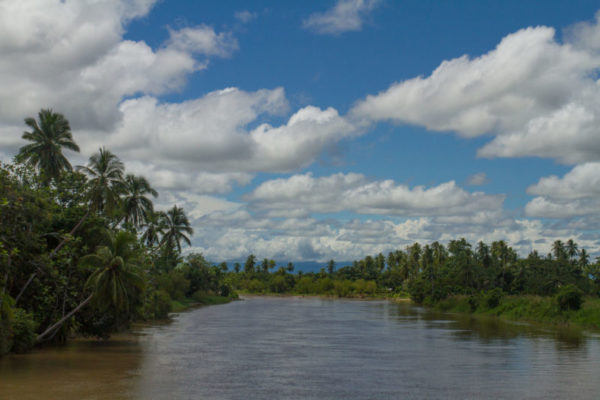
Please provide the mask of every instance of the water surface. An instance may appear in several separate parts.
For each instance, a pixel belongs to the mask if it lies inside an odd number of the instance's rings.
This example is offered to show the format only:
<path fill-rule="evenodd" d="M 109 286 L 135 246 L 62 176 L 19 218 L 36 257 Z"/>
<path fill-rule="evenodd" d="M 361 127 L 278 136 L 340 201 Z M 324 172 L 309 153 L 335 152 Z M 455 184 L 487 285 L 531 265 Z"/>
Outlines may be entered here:
<path fill-rule="evenodd" d="M 506 323 L 496 320 L 429 312 L 414 306 L 381 301 L 334 300 L 311 298 L 283 298 L 253 297 L 239 302 L 203 308 L 180 314 L 169 324 L 139 328 L 134 334 L 117 336 L 109 341 L 75 341 L 64 347 L 43 349 L 27 355 L 15 355 L 0 359 L 0 399 L 272 399 L 534 399 L 597 399 L 600 393 L 600 340 L 580 332 Z"/>

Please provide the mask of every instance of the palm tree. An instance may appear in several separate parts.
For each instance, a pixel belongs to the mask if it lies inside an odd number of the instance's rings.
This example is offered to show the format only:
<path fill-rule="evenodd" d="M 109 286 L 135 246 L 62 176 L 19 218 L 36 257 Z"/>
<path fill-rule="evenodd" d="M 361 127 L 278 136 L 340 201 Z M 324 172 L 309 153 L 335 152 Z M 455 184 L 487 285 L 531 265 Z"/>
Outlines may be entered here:
<path fill-rule="evenodd" d="M 152 211 L 147 216 L 145 222 L 143 226 L 145 230 L 141 237 L 142 242 L 148 247 L 152 247 L 160 243 L 161 237 L 164 235 L 166 227 L 166 214 L 160 210 L 156 212 Z"/>
<path fill-rule="evenodd" d="M 33 142 L 20 148 L 17 160 L 28 163 L 38 169 L 43 176 L 46 183 L 53 179 L 57 179 L 62 171 L 68 170 L 72 170 L 71 165 L 66 157 L 62 153 L 63 147 L 79 153 L 79 147 L 73 140 L 69 123 L 61 113 L 55 113 L 50 109 L 41 109 L 38 114 L 39 124 L 35 119 L 30 117 L 25 119 L 25 124 L 31 128 L 31 132 L 24 132 L 22 136 L 23 139 Z"/>
<path fill-rule="evenodd" d="M 123 204 L 124 218 L 125 223 L 130 223 L 136 227 L 141 226 L 151 215 L 153 211 L 153 202 L 147 197 L 148 193 L 154 197 L 158 196 L 157 191 L 151 187 L 147 180 L 143 177 L 137 177 L 129 173 L 125 178 L 124 184 L 125 194 L 122 200 Z"/>
<path fill-rule="evenodd" d="M 165 232 L 161 241 L 161 245 L 164 246 L 168 254 L 171 256 L 176 247 L 178 253 L 181 253 L 181 241 L 183 241 L 189 245 L 191 245 L 190 238 L 186 234 L 193 235 L 193 230 L 190 225 L 189 221 L 182 208 L 180 208 L 175 205 L 165 214 Z"/>
<path fill-rule="evenodd" d="M 566 249 L 565 249 L 569 258 L 571 262 L 573 262 L 575 257 L 578 253 L 578 245 L 571 239 L 569 239 L 566 244 Z"/>
<path fill-rule="evenodd" d="M 106 233 L 107 238 L 106 245 L 98 247 L 94 253 L 83 257 L 80 261 L 81 265 L 94 268 L 93 272 L 88 279 L 85 286 L 91 293 L 74 309 L 39 335 L 36 340 L 38 342 L 55 330 L 93 299 L 101 311 L 106 311 L 109 307 L 113 306 L 118 310 L 128 309 L 130 295 L 143 287 L 143 280 L 137 272 L 137 267 L 135 263 L 138 254 L 131 245 L 137 240 L 133 234 L 122 231 L 115 235 L 108 231 Z"/>
<path fill-rule="evenodd" d="M 89 176 L 90 192 L 89 190 L 90 207 L 102 213 L 115 211 L 120 203 L 120 195 L 124 189 L 123 177 L 124 167 L 123 163 L 114 154 L 102 147 L 99 152 L 91 156 L 87 166 L 80 166 L 77 168 Z"/>
<path fill-rule="evenodd" d="M 566 258 L 567 254 L 565 249 L 565 245 L 559 240 L 557 240 L 553 243 L 552 248 L 552 252 L 556 260 L 563 260 Z"/>
<path fill-rule="evenodd" d="M 589 255 L 586 250 L 582 248 L 579 253 L 579 258 L 578 262 L 581 268 L 582 267 L 586 267 L 589 263 Z"/>

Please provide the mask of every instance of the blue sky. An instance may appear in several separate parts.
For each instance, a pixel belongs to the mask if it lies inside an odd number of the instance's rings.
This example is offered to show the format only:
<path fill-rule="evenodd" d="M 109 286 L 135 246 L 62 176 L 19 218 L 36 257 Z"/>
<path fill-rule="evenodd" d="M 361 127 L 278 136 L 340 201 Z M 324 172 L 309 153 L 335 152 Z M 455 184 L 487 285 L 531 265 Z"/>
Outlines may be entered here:
<path fill-rule="evenodd" d="M 598 4 L 592 1 L 399 1 L 381 0 L 192 2 L 168 0 L 105 1 L 9 0 L 0 4 L 0 157 L 10 159 L 22 144 L 23 118 L 49 106 L 69 118 L 82 154 L 68 154 L 74 164 L 82 164 L 103 144 L 125 161 L 128 172 L 145 175 L 160 192 L 156 207 L 183 206 L 194 223 L 193 251 L 202 252 L 215 261 L 243 259 L 250 253 L 280 261 L 350 260 L 403 247 L 416 241 L 424 243 L 464 237 L 473 242 L 505 239 L 523 255 L 533 248 L 546 253 L 554 240 L 572 238 L 595 255 L 600 255 L 600 195 L 600 87 L 597 79 L 600 66 L 600 29 L 597 18 Z"/>

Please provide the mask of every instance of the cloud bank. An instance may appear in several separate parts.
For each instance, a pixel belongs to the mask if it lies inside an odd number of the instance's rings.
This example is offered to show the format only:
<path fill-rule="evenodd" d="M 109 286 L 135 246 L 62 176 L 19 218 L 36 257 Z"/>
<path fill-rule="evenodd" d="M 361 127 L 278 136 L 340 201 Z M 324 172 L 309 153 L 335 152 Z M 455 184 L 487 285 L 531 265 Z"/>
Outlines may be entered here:
<path fill-rule="evenodd" d="M 453 131 L 466 138 L 488 135 L 494 138 L 477 153 L 483 157 L 512 157 L 535 156 L 554 159 L 564 163 L 576 163 L 600 159 L 600 143 L 597 139 L 597 127 L 600 122 L 600 84 L 595 77 L 600 67 L 600 53 L 589 43 L 599 30 L 597 22 L 580 28 L 570 41 L 559 43 L 555 37 L 555 29 L 547 27 L 527 28 L 506 36 L 495 49 L 475 59 L 465 55 L 442 63 L 427 77 L 419 77 L 396 83 L 377 95 L 370 95 L 356 104 L 350 113 L 356 118 L 362 118 L 372 121 L 389 121 L 419 125 L 434 131 Z"/>

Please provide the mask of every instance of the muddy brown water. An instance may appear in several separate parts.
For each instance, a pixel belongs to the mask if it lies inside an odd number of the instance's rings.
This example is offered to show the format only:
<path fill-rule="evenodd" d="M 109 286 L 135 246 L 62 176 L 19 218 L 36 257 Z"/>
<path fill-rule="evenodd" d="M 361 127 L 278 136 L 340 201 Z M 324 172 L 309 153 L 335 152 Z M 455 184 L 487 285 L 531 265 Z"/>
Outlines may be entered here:
<path fill-rule="evenodd" d="M 169 324 L 138 327 L 132 334 L 118 335 L 108 341 L 76 340 L 63 347 L 45 348 L 26 355 L 12 355 L 0 359 L 0 400 L 55 399 L 427 399 L 600 399 L 600 337 L 585 332 L 502 322 L 497 320 L 430 312 L 418 307 L 384 301 L 333 300 L 313 298 L 280 298 L 254 297 L 229 304 L 202 308 L 180 314 Z"/>

